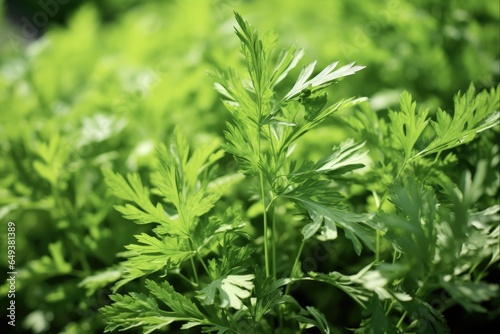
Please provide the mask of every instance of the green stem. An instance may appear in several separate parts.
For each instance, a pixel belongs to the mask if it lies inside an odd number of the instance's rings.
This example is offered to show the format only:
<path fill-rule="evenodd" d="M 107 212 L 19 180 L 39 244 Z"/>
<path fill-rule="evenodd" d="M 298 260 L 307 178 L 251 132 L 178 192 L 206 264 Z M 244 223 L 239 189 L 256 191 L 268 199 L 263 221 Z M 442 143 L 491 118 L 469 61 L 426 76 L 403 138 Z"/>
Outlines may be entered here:
<path fill-rule="evenodd" d="M 196 254 L 199 260 L 207 274 L 208 275 L 211 277 L 210 273 L 207 266 L 198 251 L 196 251 Z"/>
<path fill-rule="evenodd" d="M 385 314 L 387 317 L 388 315 L 392 309 L 396 302 L 395 300 L 392 300 Z M 397 252 L 395 249 L 393 252 L 392 264 L 394 264 L 396 260 L 397 256 Z M 388 301 L 387 299 L 384 305 L 384 309 L 387 308 Z"/>
<path fill-rule="evenodd" d="M 264 225 L 263 229 L 265 230 L 263 231 L 264 237 L 264 248 L 265 266 L 266 276 L 270 275 L 269 261 L 268 246 L 268 232 L 267 234 L 268 224 L 267 213 L 265 199 L 265 195 L 264 180 L 262 171 L 261 170 L 259 174 L 260 178 L 260 183 L 261 191 L 262 203 L 264 212 L 263 215 Z"/>
<path fill-rule="evenodd" d="M 377 229 L 376 232 L 376 247 L 375 260 L 375 264 L 379 263 L 380 259 L 380 244 L 381 234 L 380 230 Z M 375 202 L 378 211 L 379 209 L 380 211 L 380 206 L 381 204 L 378 197 L 377 193 L 374 191 L 372 191 L 372 192 Z"/>
<path fill-rule="evenodd" d="M 292 269 L 291 276 L 295 272 L 298 265 L 301 254 L 306 241 L 304 238 L 301 243 L 295 259 L 294 262 Z M 285 294 L 286 295 L 288 294 L 291 286 L 291 284 L 288 284 L 286 289 Z"/>
<path fill-rule="evenodd" d="M 264 227 L 263 225 L 264 248 L 265 268 L 266 276 L 270 275 L 269 261 L 268 246 L 268 235 L 267 231 L 268 227 L 267 210 L 266 205 L 265 194 L 264 177 L 262 169 L 259 166 L 259 173 L 261 193 L 262 206 L 264 211 L 263 214 L 263 219 Z M 255 84 L 260 82 L 257 80 L 253 83 L 256 90 L 258 121 L 258 148 L 258 154 L 257 158 L 261 163 L 261 134 L 264 133 L 262 126 L 262 103 L 260 91 L 260 85 L 256 88 Z"/>
<path fill-rule="evenodd" d="M 193 241 L 189 237 L 189 246 L 191 251 L 196 254 L 196 256 L 203 267 L 207 274 L 208 275 L 211 277 L 210 272 L 202 257 L 199 253 L 197 249 L 195 249 Z M 194 275 L 195 281 L 197 284 L 199 283 L 198 276 L 195 265 L 193 257 L 190 258 L 190 259 Z"/>
<path fill-rule="evenodd" d="M 435 160 L 434 158 L 433 164 L 436 164 L 438 160 L 440 157 L 442 151 L 439 151 L 436 155 Z"/>
<path fill-rule="evenodd" d="M 197 272 L 193 258 L 194 257 L 190 257 L 190 261 L 191 263 L 192 269 L 194 276 L 194 278 L 196 285 L 199 285 L 199 280 Z"/>
<path fill-rule="evenodd" d="M 387 318 L 389 314 L 396 303 L 394 300 L 392 300 L 387 309 L 385 313 L 385 315 Z"/>
<path fill-rule="evenodd" d="M 198 287 L 198 283 L 195 282 L 195 283 L 187 277 L 180 272 L 176 272 L 175 274 L 185 281 L 191 285 L 196 287 L 197 285 Z"/>
<path fill-rule="evenodd" d="M 276 216 L 274 206 L 272 208 L 272 237 L 271 235 L 272 241 L 272 245 L 271 243 L 272 249 L 272 273 L 274 277 L 277 277 L 277 262 L 276 243 L 277 243 L 276 236 L 277 236 L 276 231 Z"/>
<path fill-rule="evenodd" d="M 399 320 L 396 326 L 396 328 L 400 328 L 405 318 L 408 313 L 409 312 L 405 311 Z"/>

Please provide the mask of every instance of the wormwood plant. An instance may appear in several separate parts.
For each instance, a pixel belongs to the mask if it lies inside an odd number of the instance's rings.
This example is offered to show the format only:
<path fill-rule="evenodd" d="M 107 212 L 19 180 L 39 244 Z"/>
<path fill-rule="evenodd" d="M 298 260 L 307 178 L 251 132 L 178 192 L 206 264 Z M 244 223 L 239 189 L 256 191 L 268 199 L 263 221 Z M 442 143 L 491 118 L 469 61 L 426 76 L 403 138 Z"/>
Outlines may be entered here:
<path fill-rule="evenodd" d="M 243 79 L 232 69 L 211 74 L 233 120 L 227 124 L 226 143 L 214 141 L 192 150 L 179 130 L 174 131 L 169 145 L 158 148 L 158 164 L 150 179 L 151 187 L 145 187 L 138 174 L 120 175 L 104 169 L 106 181 L 113 194 L 129 203 L 115 206 L 125 217 L 139 224 L 153 224 L 152 231 L 135 236 L 138 243 L 126 246 L 121 278 L 115 284 L 111 304 L 101 309 L 107 322 L 107 331 L 141 328 L 144 334 L 163 329 L 226 333 L 298 333 L 313 327 L 323 333 L 341 330 L 329 318 L 329 310 L 305 304 L 293 296 L 292 286 L 297 283 L 320 282 L 333 295 L 336 288 L 351 297 L 358 305 L 363 316 L 356 333 L 448 333 L 448 327 L 441 312 L 457 302 L 470 311 L 487 311 L 482 304 L 496 295 L 498 287 L 485 281 L 489 267 L 498 261 L 498 205 L 482 205 L 479 201 L 499 189 L 486 189 L 486 179 L 493 160 L 482 159 L 475 165 L 474 174 L 465 170 L 458 185 L 445 172 L 458 158 L 446 150 L 469 142 L 478 134 L 498 124 L 498 89 L 476 95 L 472 87 L 463 95 L 457 96 L 453 116 L 439 109 L 433 121 L 427 111 L 417 110 L 408 93 L 401 96 L 401 111 L 390 111 L 388 122 L 364 105 L 349 123 L 359 141 L 349 139 L 334 147 L 330 154 L 316 161 L 296 159 L 293 150 L 299 139 L 337 111 L 359 104 L 365 100 L 351 98 L 328 104 L 326 88 L 340 79 L 355 73 L 364 67 L 350 64 L 338 68 L 336 62 L 314 75 L 315 62 L 304 67 L 290 90 L 277 87 L 302 58 L 303 51 L 293 46 L 281 52 L 275 64 L 272 51 L 277 40 L 271 33 L 262 37 L 236 13 L 237 31 L 249 76 Z M 358 256 L 365 250 L 372 259 L 356 273 L 302 271 L 301 256 L 308 243 L 331 241 L 346 237 Z M 354 210 L 348 192 L 357 183 L 364 185 L 363 196 L 376 206 L 361 205 L 365 212 Z M 239 173 L 223 173 L 217 168 L 225 152 L 233 156 L 239 165 Z M 248 188 L 250 208 L 241 207 L 231 195 L 237 186 Z M 115 292 L 133 280 L 139 280 L 145 289 L 123 295 Z M 437 307 L 432 304 L 433 294 L 445 291 L 451 296 Z M 363 173 L 352 172 L 366 166 Z M 296 247 L 286 246 L 296 241 Z"/>

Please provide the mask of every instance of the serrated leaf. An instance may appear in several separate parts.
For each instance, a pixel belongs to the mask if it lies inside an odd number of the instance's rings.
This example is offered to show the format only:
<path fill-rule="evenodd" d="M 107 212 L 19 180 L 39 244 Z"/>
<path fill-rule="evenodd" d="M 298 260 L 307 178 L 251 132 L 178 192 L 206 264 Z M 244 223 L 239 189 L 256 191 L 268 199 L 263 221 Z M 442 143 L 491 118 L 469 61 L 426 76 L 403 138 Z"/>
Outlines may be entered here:
<path fill-rule="evenodd" d="M 107 321 L 105 332 L 111 332 L 117 330 L 123 331 L 138 327 L 143 327 L 144 333 L 149 333 L 166 326 L 172 323 L 176 320 L 176 316 L 164 311 L 160 310 L 154 298 L 143 295 L 145 294 L 131 293 L 127 295 L 116 294 L 109 297 L 114 301 L 112 305 L 106 306 L 100 309 Z"/>
<path fill-rule="evenodd" d="M 408 313 L 408 315 L 416 322 L 406 331 L 417 331 L 418 333 L 431 334 L 449 334 L 450 330 L 443 315 L 429 304 L 428 303 L 417 298 L 416 298 L 411 301 L 405 302 L 401 302 L 402 305 Z"/>
<path fill-rule="evenodd" d="M 184 318 L 189 317 L 196 319 L 203 319 L 205 316 L 191 300 L 183 295 L 175 291 L 175 289 L 166 281 L 162 282 L 159 284 L 153 281 L 148 279 L 145 283 L 146 287 L 154 297 L 163 302 L 167 306 L 175 313 Z"/>
<path fill-rule="evenodd" d="M 338 209 L 332 208 L 320 203 L 314 201 L 308 198 L 292 197 L 294 196 L 286 196 L 301 202 L 306 208 L 312 221 L 316 224 L 323 223 L 320 229 L 321 233 L 318 238 L 321 240 L 334 240 L 337 236 L 337 226 L 342 228 L 347 238 L 351 240 L 358 256 L 363 248 L 362 242 L 369 248 L 373 250 L 375 245 L 374 240 L 374 230 L 366 223 L 373 216 L 370 214 L 360 214 Z M 318 225 L 312 225 L 313 228 Z"/>
<path fill-rule="evenodd" d="M 45 255 L 38 259 L 29 262 L 28 266 L 29 270 L 41 276 L 46 276 L 50 277 L 69 273 L 72 271 L 72 267 L 71 263 L 67 262 L 64 257 L 63 246 L 62 241 L 56 242 L 48 245 L 49 255 Z"/>
<path fill-rule="evenodd" d="M 463 307 L 469 312 L 473 312 L 486 313 L 488 310 L 480 304 L 498 296 L 499 286 L 496 284 L 491 284 L 484 282 L 472 282 L 456 283 L 442 281 L 441 284 L 452 297 Z"/>
<path fill-rule="evenodd" d="M 384 308 L 377 296 L 373 296 L 370 300 L 371 301 L 367 304 L 367 308 L 363 311 L 364 318 L 361 324 L 361 328 L 355 330 L 355 333 L 362 334 L 388 334 L 397 332 L 395 327 L 393 323 L 391 322 L 390 317 L 386 316 Z"/>
<path fill-rule="evenodd" d="M 303 56 L 305 52 L 301 49 L 297 50 L 294 45 L 287 50 L 282 51 L 282 52 L 274 69 L 270 79 L 271 84 L 271 88 L 275 86 L 280 82 L 288 75 L 289 71 L 293 69 L 298 63 Z"/>
<path fill-rule="evenodd" d="M 162 328 L 176 321 L 180 321 L 188 323 L 190 327 L 209 323 L 205 316 L 192 301 L 181 294 L 176 292 L 170 284 L 166 281 L 159 284 L 151 280 L 146 280 L 145 284 L 152 296 L 147 296 L 143 294 L 133 293 L 126 295 L 117 294 L 110 296 L 114 304 L 101 308 L 101 311 L 108 320 L 106 328 L 107 332 L 117 330 L 127 330 L 136 327 L 143 327 L 144 333 L 150 333 Z M 156 299 L 161 301 L 172 311 L 164 311 L 158 305 Z"/>
<path fill-rule="evenodd" d="M 439 150 L 448 149 L 465 143 L 473 139 L 476 133 L 483 131 L 493 126 L 498 125 L 499 116 L 498 107 L 500 100 L 498 94 L 498 87 L 489 91 L 484 91 L 474 97 L 475 89 L 472 84 L 464 95 L 456 94 L 454 101 L 454 113 L 452 118 L 440 109 L 437 116 L 437 121 L 432 123 L 438 137 L 432 141 L 424 151 L 425 154 L 430 154 Z"/>
<path fill-rule="evenodd" d="M 429 121 L 427 118 L 428 113 L 428 109 L 416 112 L 416 102 L 412 102 L 412 96 L 407 92 L 403 92 L 400 99 L 401 112 L 390 111 L 389 116 L 391 120 L 391 130 L 396 139 L 399 141 L 402 146 L 405 153 L 405 161 L 408 161 L 412 155 L 414 146 L 426 127 Z"/>
<path fill-rule="evenodd" d="M 379 213 L 376 217 L 376 221 L 380 222 L 387 230 L 385 236 L 399 252 L 402 252 L 406 260 L 411 261 L 407 268 L 412 270 L 414 277 L 423 277 L 429 269 L 429 265 L 433 263 L 436 249 L 437 230 L 436 223 L 436 212 L 438 205 L 436 197 L 431 188 L 424 186 L 411 179 L 409 181 L 399 185 L 392 190 L 390 197 L 391 201 L 399 210 L 390 214 L 384 213 Z"/>
<path fill-rule="evenodd" d="M 135 236 L 139 244 L 132 244 L 125 247 L 129 250 L 120 254 L 128 259 L 122 263 L 124 270 L 122 279 L 116 283 L 113 289 L 116 290 L 125 284 L 137 278 L 162 270 L 174 268 L 184 261 L 190 258 L 195 253 L 186 245 L 186 241 L 178 238 L 166 237 L 161 240 L 144 233 Z"/>
<path fill-rule="evenodd" d="M 284 98 L 284 100 L 290 100 L 298 96 L 303 91 L 309 87 L 312 89 L 325 86 L 340 78 L 351 75 L 364 68 L 364 66 L 354 66 L 354 63 L 348 64 L 334 71 L 339 62 L 335 62 L 329 65 L 313 78 L 308 80 L 315 68 L 316 62 L 312 62 L 300 72 L 299 77 L 294 85 Z"/>
<path fill-rule="evenodd" d="M 216 303 L 219 307 L 224 308 L 231 307 L 235 309 L 241 309 L 243 305 L 242 299 L 248 298 L 251 294 L 251 291 L 254 287 L 253 282 L 254 276 L 252 273 L 247 275 L 230 275 L 214 280 L 206 287 L 200 291 L 198 297 L 204 305 L 211 305 Z"/>
<path fill-rule="evenodd" d="M 166 226 L 170 229 L 172 234 L 177 234 L 181 232 L 176 224 L 168 217 L 160 203 L 155 206 L 150 199 L 150 191 L 143 185 L 139 175 L 135 173 L 127 174 L 127 181 L 124 177 L 109 170 L 104 169 L 102 170 L 107 185 L 114 195 L 120 198 L 134 203 L 135 205 L 128 204 L 115 206 L 116 209 L 123 214 L 125 218 L 133 220 L 139 224 L 157 223 Z"/>
<path fill-rule="evenodd" d="M 266 276 L 265 271 L 258 266 L 255 271 L 254 290 L 255 301 L 250 304 L 254 312 L 256 321 L 259 322 L 266 314 L 270 313 L 275 306 L 285 302 L 287 296 L 284 296 L 283 291 L 283 287 L 291 282 L 291 280 L 282 278 L 278 279 L 272 276 Z"/>
<path fill-rule="evenodd" d="M 338 147 L 334 147 L 332 154 L 318 161 L 315 166 L 314 169 L 322 173 L 328 173 L 337 171 L 341 169 L 343 173 L 364 166 L 361 163 L 368 153 L 366 150 L 362 151 L 361 149 L 365 144 L 365 142 L 360 143 L 356 143 L 351 139 L 350 139 L 342 143 Z"/>
<path fill-rule="evenodd" d="M 360 283 L 357 275 L 350 276 L 344 275 L 338 272 L 332 272 L 328 274 L 319 273 L 313 272 L 309 272 L 310 278 L 314 280 L 326 283 L 336 287 L 343 291 L 347 294 L 360 305 L 365 308 L 366 304 L 369 300 L 372 292 L 364 288 Z"/>
<path fill-rule="evenodd" d="M 295 319 L 300 323 L 305 324 L 305 328 L 310 328 L 317 327 L 322 334 L 330 334 L 330 329 L 328 323 L 323 313 L 315 308 L 310 306 L 306 306 L 306 309 L 301 309 L 301 313 L 291 316 Z"/>
<path fill-rule="evenodd" d="M 186 138 L 176 129 L 172 136 L 170 146 L 161 145 L 158 150 L 157 172 L 152 178 L 156 188 L 156 193 L 163 197 L 165 201 L 171 203 L 175 208 L 177 215 L 170 234 L 179 234 L 186 237 L 190 235 L 198 223 L 200 217 L 208 213 L 223 194 L 223 184 L 232 181 L 221 179 L 218 183 L 214 183 L 213 165 L 223 156 L 223 151 L 217 149 L 220 145 L 217 140 L 213 140 L 206 144 L 197 148 L 190 154 L 190 148 Z"/>
<path fill-rule="evenodd" d="M 327 321 L 324 314 L 319 311 L 319 310 L 315 308 L 310 306 L 306 306 L 306 310 L 312 315 L 315 320 L 315 326 L 319 329 L 321 333 L 325 334 L 329 334 L 330 333 L 330 329 Z"/>
<path fill-rule="evenodd" d="M 78 283 L 78 287 L 83 287 L 87 290 L 86 294 L 88 297 L 95 293 L 98 290 L 108 285 L 109 284 L 114 282 L 120 278 L 122 274 L 122 270 L 115 268 L 108 268 L 108 269 L 94 274 L 90 276 L 85 277 L 82 281 Z"/>

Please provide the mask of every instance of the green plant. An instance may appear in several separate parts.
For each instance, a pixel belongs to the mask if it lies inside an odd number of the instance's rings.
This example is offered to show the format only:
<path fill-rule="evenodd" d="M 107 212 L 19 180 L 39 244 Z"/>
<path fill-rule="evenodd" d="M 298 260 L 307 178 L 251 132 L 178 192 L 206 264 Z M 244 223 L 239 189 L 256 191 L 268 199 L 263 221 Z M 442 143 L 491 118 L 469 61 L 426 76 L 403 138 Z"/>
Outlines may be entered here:
<path fill-rule="evenodd" d="M 3 21 L 1 27 L 0 68 L 0 219 L 4 222 L 13 221 L 19 227 L 16 232 L 18 273 L 16 277 L 17 325 L 14 330 L 21 333 L 95 333 L 103 331 L 105 325 L 98 309 L 108 301 L 107 284 L 117 279 L 116 253 L 133 240 L 133 235 L 141 232 L 145 227 L 123 223 L 124 219 L 114 209 L 101 172 L 103 166 L 120 173 L 135 171 L 142 175 L 154 165 L 154 146 L 177 124 L 189 124 L 185 129 L 191 132 L 200 132 L 209 127 L 221 128 L 223 124 L 217 114 L 209 112 L 218 101 L 218 97 L 205 74 L 206 68 L 218 62 L 207 55 L 207 61 L 184 57 L 191 49 L 200 50 L 210 39 L 197 35 L 193 22 L 204 31 L 212 31 L 219 21 L 205 21 L 206 26 L 195 16 L 206 12 L 211 4 L 195 0 L 197 10 L 171 2 L 154 5 L 150 3 L 120 16 L 114 21 L 102 22 L 102 13 L 93 6 L 82 6 L 65 27 L 49 27 L 44 35 L 35 40 Z M 138 28 L 145 16 L 152 25 L 165 19 L 170 25 L 155 33 L 150 26 Z M 0 287 L 0 306 L 8 305 L 8 284 L 4 281 Z M 0 266 L 5 273 L 8 267 L 7 257 L 1 257 Z M 0 241 L 2 250 L 7 243 L 7 236 L 2 229 Z M 197 86 L 201 79 L 207 82 L 203 89 Z M 150 20 L 154 10 L 156 19 Z M 120 40 L 126 34 L 127 42 Z M 173 93 L 164 94 L 164 89 Z"/>
<path fill-rule="evenodd" d="M 418 111 L 408 92 L 401 95 L 401 111 L 391 111 L 387 120 L 378 115 L 359 99 L 350 98 L 328 105 L 326 89 L 333 83 L 362 69 L 352 63 L 336 70 L 335 62 L 314 76 L 315 62 L 303 68 L 292 88 L 280 96 L 277 86 L 299 62 L 304 52 L 294 46 L 282 51 L 274 64 L 276 37 L 272 34 L 261 36 L 236 13 L 238 35 L 249 75 L 243 79 L 233 70 L 211 73 L 232 117 L 222 148 L 236 159 L 240 173 L 222 173 L 217 167 L 224 154 L 217 140 L 191 151 L 187 140 L 179 130 L 175 131 L 168 146 L 159 147 L 157 169 L 150 177 L 151 187 L 145 187 L 139 174 L 130 174 L 125 178 L 109 170 L 103 170 L 107 184 L 114 195 L 130 203 L 115 207 L 126 218 L 140 224 L 154 224 L 151 232 L 136 235 L 137 243 L 127 246 L 121 266 L 123 274 L 114 287 L 115 292 L 133 280 L 144 282 L 142 291 L 111 295 L 113 303 L 102 308 L 108 331 L 140 327 L 147 333 L 170 326 L 187 330 L 201 326 L 203 332 L 232 333 L 296 333 L 315 326 L 322 334 L 339 330 L 320 307 L 307 305 L 294 297 L 293 287 L 314 281 L 342 290 L 358 304 L 363 314 L 357 333 L 423 332 L 448 333 L 442 311 L 457 302 L 470 311 L 486 311 L 481 304 L 495 297 L 499 286 L 485 282 L 489 267 L 498 261 L 498 205 L 491 205 L 491 193 L 498 194 L 498 187 L 487 193 L 485 181 L 494 159 L 478 161 L 474 173 L 464 172 L 459 186 L 455 184 L 456 173 L 446 174 L 458 157 L 445 151 L 472 141 L 476 135 L 498 124 L 498 88 L 476 94 L 473 86 L 463 95 L 457 95 L 453 116 L 439 109 L 433 121 L 425 110 Z M 332 114 L 359 104 L 362 108 L 349 121 L 359 141 L 348 139 L 335 146 L 330 154 L 316 161 L 297 159 L 293 151 L 300 139 Z M 315 271 L 302 272 L 301 259 L 308 244 L 338 240 L 345 246 L 348 238 L 356 255 L 373 252 L 373 259 L 357 267 L 350 275 L 328 268 L 327 273 Z M 243 208 L 235 198 L 239 187 L 245 187 L 254 205 Z M 440 309 L 432 306 L 433 294 L 445 291 L 452 295 Z M 375 205 L 357 205 L 352 194 L 357 194 Z M 490 142 L 490 158 L 494 156 L 495 148 Z"/>

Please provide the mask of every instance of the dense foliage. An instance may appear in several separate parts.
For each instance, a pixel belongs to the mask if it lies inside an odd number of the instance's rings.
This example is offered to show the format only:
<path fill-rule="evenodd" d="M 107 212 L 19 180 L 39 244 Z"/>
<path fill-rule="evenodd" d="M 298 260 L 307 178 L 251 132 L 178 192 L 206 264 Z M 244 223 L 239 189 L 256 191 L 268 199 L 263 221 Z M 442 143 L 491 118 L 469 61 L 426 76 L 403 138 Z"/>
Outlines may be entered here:
<path fill-rule="evenodd" d="M 486 323 L 498 321 L 499 197 L 499 130 L 498 3 L 482 7 L 475 4 L 385 1 L 377 5 L 360 1 L 321 1 L 317 9 L 306 2 L 224 1 L 191 0 L 182 2 L 145 2 L 103 24 L 105 16 L 90 5 L 80 8 L 66 26 L 47 26 L 45 35 L 34 42 L 20 31 L 4 24 L 0 64 L 0 220 L 16 222 L 16 276 L 17 332 L 91 333 L 109 330 L 240 333 L 358 332 L 363 333 L 446 333 L 477 318 Z M 2 307 L 7 304 L 8 283 L 1 286 Z M 7 272 L 7 256 L 1 258 L 2 271 Z M 260 34 L 245 19 L 259 26 Z"/>

